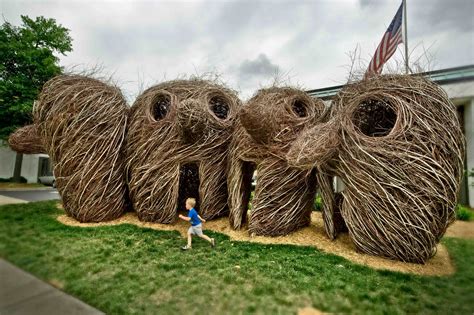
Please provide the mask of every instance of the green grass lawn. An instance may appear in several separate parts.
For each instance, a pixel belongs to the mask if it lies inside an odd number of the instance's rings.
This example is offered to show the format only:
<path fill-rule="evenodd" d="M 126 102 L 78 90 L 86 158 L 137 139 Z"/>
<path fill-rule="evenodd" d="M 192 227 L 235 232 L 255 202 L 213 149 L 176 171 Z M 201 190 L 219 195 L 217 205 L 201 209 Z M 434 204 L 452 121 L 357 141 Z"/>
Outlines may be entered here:
<path fill-rule="evenodd" d="M 0 189 L 9 188 L 25 188 L 25 189 L 29 188 L 48 187 L 44 185 L 39 183 L 20 183 L 4 182 L 0 182 Z"/>
<path fill-rule="evenodd" d="M 179 247 L 185 243 L 177 232 L 151 230 L 129 225 L 84 228 L 65 226 L 54 219 L 60 212 L 53 201 L 0 207 L 0 256 L 43 279 L 60 285 L 64 291 L 109 314 L 211 314 L 236 313 L 295 314 L 300 307 L 311 306 L 324 311 L 362 314 L 381 313 L 472 314 L 474 310 L 474 241 L 449 238 L 443 240 L 454 260 L 457 270 L 455 275 L 447 277 L 424 277 L 385 271 L 379 271 L 355 264 L 337 256 L 321 252 L 313 248 L 284 245 L 267 245 L 232 241 L 225 235 L 207 231 L 218 240 L 218 248 L 213 250 L 202 240 L 195 241 L 193 251 L 182 252 Z"/>

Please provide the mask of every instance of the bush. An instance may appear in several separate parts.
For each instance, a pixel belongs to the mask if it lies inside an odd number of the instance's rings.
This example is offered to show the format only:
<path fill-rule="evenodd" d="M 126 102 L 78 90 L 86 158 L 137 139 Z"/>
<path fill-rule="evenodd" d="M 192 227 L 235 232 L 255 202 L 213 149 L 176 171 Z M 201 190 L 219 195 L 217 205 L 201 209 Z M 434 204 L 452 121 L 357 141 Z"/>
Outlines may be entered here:
<path fill-rule="evenodd" d="M 469 177 L 473 177 L 474 179 L 474 169 L 473 167 L 468 175 Z M 473 180 L 472 185 L 474 188 L 474 182 Z"/>
<path fill-rule="evenodd" d="M 474 213 L 467 207 L 462 205 L 458 205 L 456 208 L 456 218 L 457 220 L 466 221 L 470 221 L 474 217 Z"/>
<path fill-rule="evenodd" d="M 256 191 L 252 190 L 250 195 L 248 207 L 248 210 L 252 210 L 252 202 L 254 198 L 254 194 L 255 192 Z"/>
<path fill-rule="evenodd" d="M 320 194 L 318 193 L 315 198 L 314 201 L 314 211 L 321 211 L 322 209 L 322 199 Z"/>
<path fill-rule="evenodd" d="M 13 182 L 13 177 L 9 177 L 11 178 L 0 178 L 0 182 L 4 182 L 5 183 L 9 182 Z M 27 183 L 27 179 L 25 177 L 21 176 L 20 179 L 20 183 Z"/>

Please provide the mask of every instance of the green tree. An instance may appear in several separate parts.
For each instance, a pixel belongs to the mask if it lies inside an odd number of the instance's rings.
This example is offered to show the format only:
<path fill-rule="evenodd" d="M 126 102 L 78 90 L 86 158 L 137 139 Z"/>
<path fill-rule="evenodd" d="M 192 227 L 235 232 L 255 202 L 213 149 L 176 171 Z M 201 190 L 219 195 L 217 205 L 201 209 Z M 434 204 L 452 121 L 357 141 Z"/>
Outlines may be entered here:
<path fill-rule="evenodd" d="M 471 177 L 473 177 L 474 179 L 474 168 L 472 168 L 471 171 L 468 176 Z M 473 180 L 472 186 L 474 187 L 474 182 Z"/>
<path fill-rule="evenodd" d="M 33 103 L 45 82 L 62 71 L 59 62 L 58 54 L 64 55 L 72 50 L 72 39 L 67 28 L 57 24 L 54 19 L 48 19 L 41 16 L 34 20 L 26 16 L 21 16 L 22 26 L 14 26 L 8 22 L 4 22 L 0 28 L 0 140 L 6 140 L 12 131 L 31 122 L 31 114 Z M 14 178 L 19 180 L 21 168 L 22 155 L 17 153 Z"/>

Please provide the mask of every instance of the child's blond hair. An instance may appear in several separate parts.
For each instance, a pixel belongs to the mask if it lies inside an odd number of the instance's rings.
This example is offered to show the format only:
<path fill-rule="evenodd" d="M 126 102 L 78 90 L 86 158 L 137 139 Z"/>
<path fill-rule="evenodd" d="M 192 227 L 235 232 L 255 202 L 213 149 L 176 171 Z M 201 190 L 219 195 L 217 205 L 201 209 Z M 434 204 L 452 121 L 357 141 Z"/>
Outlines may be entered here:
<path fill-rule="evenodd" d="M 196 203 L 196 199 L 194 198 L 187 198 L 186 201 L 186 203 L 190 205 L 191 207 L 195 207 Z"/>

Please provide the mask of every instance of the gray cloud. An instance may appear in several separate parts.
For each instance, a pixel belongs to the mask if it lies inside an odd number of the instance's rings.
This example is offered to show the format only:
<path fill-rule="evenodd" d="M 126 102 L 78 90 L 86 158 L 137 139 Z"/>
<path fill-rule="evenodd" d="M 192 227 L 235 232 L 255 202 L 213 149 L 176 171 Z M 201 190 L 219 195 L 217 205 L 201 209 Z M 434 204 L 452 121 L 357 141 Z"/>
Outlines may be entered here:
<path fill-rule="evenodd" d="M 444 0 L 432 0 L 430 1 L 422 2 L 413 5 L 415 16 L 419 18 L 418 24 L 424 24 L 423 29 L 434 31 L 446 31 L 448 30 L 466 32 L 474 32 L 474 20 L 473 16 L 474 12 L 474 1 L 470 0 L 452 0 L 448 1 Z"/>
<path fill-rule="evenodd" d="M 71 30 L 74 51 L 60 60 L 63 66 L 70 67 L 80 64 L 87 68 L 99 64 L 109 71 L 131 100 L 143 89 L 157 82 L 187 75 L 216 71 L 233 88 L 240 90 L 244 99 L 273 78 L 275 72 L 289 73 L 294 83 L 309 89 L 344 83 L 348 74 L 346 66 L 350 63 L 347 53 L 359 46 L 362 59 L 369 60 L 402 0 L 376 1 L 372 0 L 346 1 L 221 1 L 188 2 L 172 1 L 104 1 L 76 0 L 66 1 L 2 0 L 0 4 L 3 15 L 10 23 L 19 24 L 21 14 L 51 17 Z M 414 60 L 424 53 L 421 47 L 430 47 L 438 69 L 473 63 L 474 55 L 474 29 L 472 15 L 474 2 L 470 0 L 445 1 L 441 0 L 408 1 L 409 48 Z M 401 52 L 397 52 L 392 59 L 402 59 Z"/>
<path fill-rule="evenodd" d="M 273 76 L 278 73 L 279 69 L 277 65 L 272 63 L 268 57 L 264 54 L 259 54 L 258 57 L 253 60 L 249 60 L 247 59 L 242 62 L 239 67 L 239 73 L 242 78 L 247 78 L 255 76 L 260 77 L 266 77 Z"/>
<path fill-rule="evenodd" d="M 384 4 L 384 2 L 379 0 L 359 0 L 359 4 L 361 8 L 376 7 L 380 6 Z"/>

